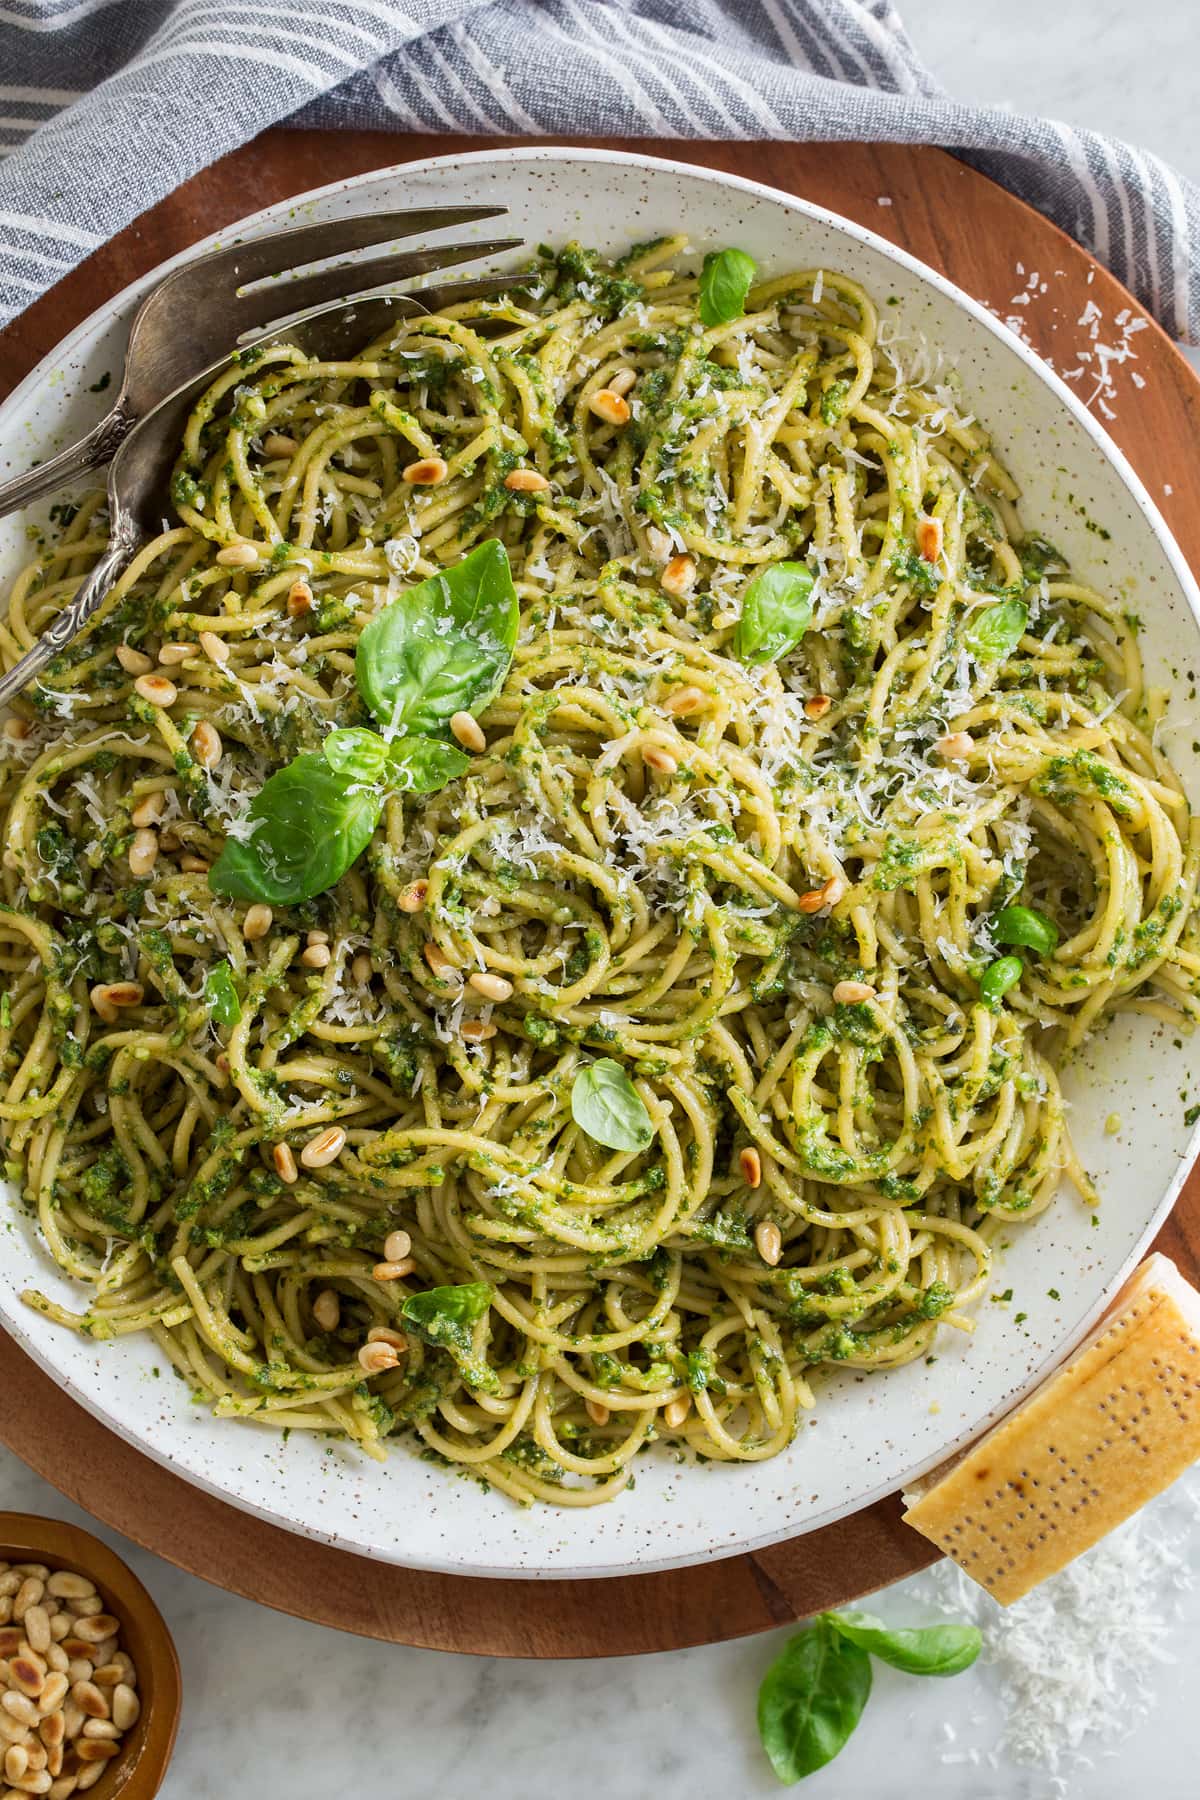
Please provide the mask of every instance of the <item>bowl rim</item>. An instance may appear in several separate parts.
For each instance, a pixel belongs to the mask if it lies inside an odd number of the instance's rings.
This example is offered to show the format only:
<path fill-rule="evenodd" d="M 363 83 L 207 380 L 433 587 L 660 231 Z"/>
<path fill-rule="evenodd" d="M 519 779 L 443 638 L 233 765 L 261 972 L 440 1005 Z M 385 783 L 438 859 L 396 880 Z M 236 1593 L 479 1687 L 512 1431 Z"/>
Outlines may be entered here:
<path fill-rule="evenodd" d="M 0 1561 L 38 1561 L 54 1568 L 69 1567 L 92 1578 L 116 1610 L 132 1616 L 150 1651 L 144 1667 L 138 1666 L 138 1696 L 142 1704 L 131 1752 L 120 1756 L 92 1790 L 98 1800 L 152 1800 L 159 1791 L 173 1754 L 182 1708 L 182 1676 L 174 1639 L 153 1597 L 126 1561 L 92 1532 L 69 1521 L 20 1512 L 0 1511 Z"/>
<path fill-rule="evenodd" d="M 90 332 L 98 313 L 109 323 L 129 317 L 140 298 L 170 271 L 215 246 L 229 244 L 313 202 L 366 190 L 399 174 L 460 174 L 473 166 L 553 162 L 640 169 L 741 192 L 824 224 L 901 268 L 934 291 L 1017 358 L 1084 432 L 1135 504 L 1163 554 L 1178 589 L 1200 631 L 1200 586 L 1149 491 L 1121 448 L 1052 367 L 1001 319 L 940 271 L 855 220 L 776 186 L 700 164 L 628 150 L 549 143 L 500 145 L 391 163 L 318 186 L 262 207 L 201 238 L 104 301 L 52 348 L 0 405 L 0 417 L 19 407 Z M 1018 1385 L 933 1453 L 921 1455 L 899 1478 L 878 1479 L 851 1504 L 835 1503 L 799 1528 L 783 1523 L 732 1541 L 631 1562 L 540 1563 L 518 1567 L 473 1564 L 424 1551 L 416 1561 L 291 1517 L 251 1498 L 233 1493 L 202 1471 L 178 1466 L 163 1449 L 151 1445 L 81 1392 L 6 1313 L 4 1323 L 25 1352 L 126 1442 L 215 1497 L 272 1524 L 348 1552 L 459 1577 L 541 1579 L 601 1578 L 695 1565 L 708 1559 L 750 1553 L 827 1525 L 889 1497 L 960 1452 L 1025 1400 L 1071 1355 L 1125 1281 L 1175 1203 L 1200 1149 L 1200 1121 L 1196 1122 L 1173 1174 L 1150 1213 L 1144 1215 L 1118 1267 Z"/>

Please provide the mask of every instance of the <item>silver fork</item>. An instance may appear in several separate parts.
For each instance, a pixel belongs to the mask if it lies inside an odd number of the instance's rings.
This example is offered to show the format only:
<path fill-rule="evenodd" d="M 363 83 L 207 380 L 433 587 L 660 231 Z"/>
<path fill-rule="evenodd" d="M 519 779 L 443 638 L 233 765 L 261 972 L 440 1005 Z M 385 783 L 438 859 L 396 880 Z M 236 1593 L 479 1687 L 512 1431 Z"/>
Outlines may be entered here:
<path fill-rule="evenodd" d="M 355 252 L 418 234 L 504 215 L 505 207 L 458 206 L 356 214 L 334 221 L 289 229 L 220 248 L 181 266 L 156 286 L 141 304 L 131 326 L 122 381 L 108 413 L 78 441 L 25 474 L 0 485 L 0 517 L 108 462 L 139 420 L 201 370 L 218 361 L 231 346 L 264 329 L 286 312 L 290 315 L 344 299 L 349 285 L 356 293 L 437 271 L 519 246 L 521 239 L 501 239 L 393 252 L 353 262 L 344 260 Z M 333 258 L 343 259 L 334 266 L 305 274 L 302 266 Z"/>
<path fill-rule="evenodd" d="M 197 374 L 130 427 L 112 457 L 107 479 L 110 543 L 72 600 L 0 681 L 0 707 L 25 688 L 83 630 L 142 543 L 160 529 L 169 503 L 168 486 L 180 439 L 192 405 L 205 388 L 232 359 L 232 351 Z M 255 337 L 254 343 L 291 342 L 320 360 L 340 360 L 380 335 L 395 319 L 434 310 L 462 299 L 495 296 L 520 284 L 520 275 L 483 277 L 431 287 L 412 295 L 376 295 L 354 298 L 310 312 Z"/>

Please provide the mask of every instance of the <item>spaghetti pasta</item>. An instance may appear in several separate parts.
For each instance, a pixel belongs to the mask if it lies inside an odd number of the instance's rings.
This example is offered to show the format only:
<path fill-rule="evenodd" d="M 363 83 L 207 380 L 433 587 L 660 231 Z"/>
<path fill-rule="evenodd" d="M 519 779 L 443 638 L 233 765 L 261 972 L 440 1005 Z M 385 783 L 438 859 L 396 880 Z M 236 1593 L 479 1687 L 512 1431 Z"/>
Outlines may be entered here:
<path fill-rule="evenodd" d="M 830 270 L 759 280 L 736 317 L 708 323 L 679 238 L 607 264 L 573 246 L 543 258 L 514 295 L 404 321 L 349 362 L 316 364 L 290 345 L 242 355 L 195 407 L 172 484 L 175 519 L 137 555 L 90 632 L 17 708 L 4 742 L 0 1047 L 7 1163 L 59 1268 L 94 1291 L 81 1315 L 36 1292 L 29 1303 L 96 1338 L 143 1331 L 218 1414 L 355 1438 L 372 1455 L 396 1431 L 517 1499 L 586 1505 L 615 1496 L 653 1438 L 723 1461 L 769 1458 L 789 1444 L 824 1366 L 884 1369 L 928 1353 L 941 1323 L 969 1331 L 998 1234 L 1048 1206 L 1064 1172 L 1096 1199 L 1071 1147 L 1055 1068 L 1119 1006 L 1189 1023 L 1197 1014 L 1197 831 L 1176 773 L 1156 747 L 1133 623 L 1020 524 L 1015 486 L 947 377 L 909 375 L 862 288 Z M 422 797 L 391 791 L 369 848 L 328 890 L 289 907 L 214 892 L 208 874 L 272 772 L 366 720 L 354 653 L 373 618 L 489 538 L 504 545 L 521 609 L 516 653 L 487 709 L 455 725 L 468 771 Z M 0 651 L 13 664 L 106 546 L 102 502 L 93 496 L 15 584 Z"/>

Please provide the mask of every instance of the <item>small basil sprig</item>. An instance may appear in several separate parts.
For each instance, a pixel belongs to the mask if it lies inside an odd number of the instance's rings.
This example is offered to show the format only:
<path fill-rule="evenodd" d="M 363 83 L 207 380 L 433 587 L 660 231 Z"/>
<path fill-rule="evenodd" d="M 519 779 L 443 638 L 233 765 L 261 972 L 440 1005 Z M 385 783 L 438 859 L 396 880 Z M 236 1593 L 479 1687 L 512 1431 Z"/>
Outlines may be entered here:
<path fill-rule="evenodd" d="M 813 612 L 811 594 L 815 579 L 813 572 L 806 563 L 783 562 L 765 569 L 752 580 L 745 592 L 741 614 L 733 641 L 734 654 L 742 661 L 753 665 L 774 662 L 795 648 L 811 625 Z"/>
<path fill-rule="evenodd" d="M 991 933 L 997 943 L 1033 949 L 1043 955 L 1051 955 L 1059 941 L 1058 927 L 1047 915 L 1033 908 L 1016 904 L 1007 906 L 996 916 Z"/>
<path fill-rule="evenodd" d="M 241 1017 L 241 1007 L 234 983 L 232 970 L 228 961 L 220 961 L 209 970 L 205 983 L 205 1000 L 210 1015 L 218 1024 L 228 1027 L 236 1025 Z"/>
<path fill-rule="evenodd" d="M 355 663 L 357 686 L 367 706 L 386 729 L 436 736 L 445 733 L 455 712 L 483 710 L 507 675 L 516 641 L 519 608 L 507 554 L 499 540 L 487 539 L 458 564 L 414 586 L 375 617 L 360 634 Z"/>
<path fill-rule="evenodd" d="M 486 1281 L 430 1288 L 409 1296 L 401 1306 L 401 1317 L 424 1342 L 444 1350 L 453 1357 L 466 1381 L 477 1390 L 496 1392 L 499 1387 L 499 1380 L 489 1365 L 475 1354 L 472 1328 L 488 1312 L 494 1292 Z"/>
<path fill-rule="evenodd" d="M 921 1629 L 893 1630 L 869 1613 L 821 1613 L 811 1625 L 790 1640 L 763 1679 L 758 1698 L 758 1725 L 762 1744 L 780 1781 L 789 1785 L 822 1768 L 837 1756 L 858 1724 L 872 1689 L 871 1655 L 916 1675 L 953 1675 L 970 1666 L 979 1654 L 982 1639 L 976 1627 L 948 1624 Z"/>
<path fill-rule="evenodd" d="M 357 774 L 338 773 L 321 753 L 305 753 L 271 776 L 249 805 L 244 836 L 229 838 L 208 876 L 211 890 L 238 899 L 280 905 L 295 905 L 331 888 L 357 859 L 374 834 L 383 808 L 385 789 L 366 784 Z"/>
<path fill-rule="evenodd" d="M 596 1142 L 608 1148 L 626 1151 L 643 1151 L 653 1139 L 653 1127 L 645 1105 L 622 1066 L 611 1058 L 601 1058 L 582 1067 L 575 1076 L 571 1094 L 571 1111 L 575 1123 Z"/>
<path fill-rule="evenodd" d="M 1022 601 L 1011 598 L 977 612 L 965 635 L 966 647 L 981 661 L 997 661 L 1008 655 L 1017 647 L 1028 623 L 1028 606 Z"/>
<path fill-rule="evenodd" d="M 1005 994 L 1019 982 L 1024 972 L 1024 965 L 1020 956 L 1008 955 L 995 960 L 984 970 L 979 980 L 980 997 L 989 1008 L 997 1007 Z"/>
<path fill-rule="evenodd" d="M 329 889 L 344 875 L 374 835 L 388 792 L 432 793 L 465 773 L 471 758 L 444 738 L 454 712 L 483 707 L 503 681 L 511 662 L 518 624 L 518 605 L 506 551 L 497 540 L 487 540 L 452 568 L 415 586 L 371 621 L 359 638 L 355 678 L 364 701 L 389 732 L 388 738 L 361 726 L 331 731 L 320 753 L 305 753 L 269 778 L 250 805 L 243 830 L 228 840 L 208 876 L 212 890 L 239 899 L 292 906 Z"/>
<path fill-rule="evenodd" d="M 734 247 L 705 255 L 699 285 L 699 311 L 702 322 L 710 328 L 730 322 L 743 314 L 748 293 L 756 272 L 756 264 L 748 254 Z"/>

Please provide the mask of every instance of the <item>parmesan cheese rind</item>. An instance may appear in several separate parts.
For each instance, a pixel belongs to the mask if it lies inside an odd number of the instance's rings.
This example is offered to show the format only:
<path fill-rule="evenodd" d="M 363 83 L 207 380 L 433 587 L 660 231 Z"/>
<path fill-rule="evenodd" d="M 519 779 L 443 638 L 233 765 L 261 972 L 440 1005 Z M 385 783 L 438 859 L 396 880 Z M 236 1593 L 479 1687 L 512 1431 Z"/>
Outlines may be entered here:
<path fill-rule="evenodd" d="M 906 1494 L 906 1522 L 937 1545 L 1000 1603 L 1007 1606 L 1069 1563 L 1169 1485 L 1200 1456 L 1200 1296 L 1166 1257 L 1154 1254 L 1137 1269 L 1099 1325 L 1069 1363 L 955 1463 Z"/>

